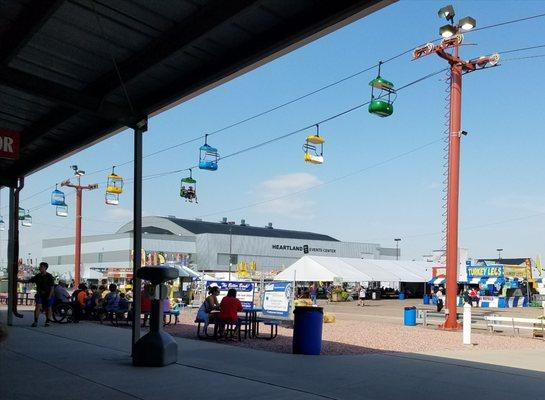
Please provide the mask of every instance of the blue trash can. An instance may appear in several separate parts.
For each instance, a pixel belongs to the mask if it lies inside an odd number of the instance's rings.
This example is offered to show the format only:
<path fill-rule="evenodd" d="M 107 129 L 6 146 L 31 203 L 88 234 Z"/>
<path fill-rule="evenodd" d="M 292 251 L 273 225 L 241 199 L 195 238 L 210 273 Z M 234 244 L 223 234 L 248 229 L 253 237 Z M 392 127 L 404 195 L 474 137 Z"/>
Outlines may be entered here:
<path fill-rule="evenodd" d="M 405 300 L 406 296 L 404 292 L 400 292 L 398 298 L 400 300 Z"/>
<path fill-rule="evenodd" d="M 505 297 L 499 297 L 498 302 L 498 308 L 506 308 L 507 306 L 507 302 Z"/>
<path fill-rule="evenodd" d="M 422 303 L 425 305 L 429 305 L 430 303 L 430 299 L 429 295 L 425 294 L 424 294 Z"/>
<path fill-rule="evenodd" d="M 436 295 L 432 295 L 432 299 L 430 300 L 432 300 L 432 304 L 435 305 L 437 304 L 437 297 Z"/>
<path fill-rule="evenodd" d="M 416 324 L 416 307 L 412 306 L 414 307 L 405 307 L 404 310 L 404 325 L 407 326 L 415 326 Z"/>
<path fill-rule="evenodd" d="M 294 312 L 293 346 L 292 347 L 293 354 L 316 355 L 320 355 L 321 351 L 323 318 L 323 307 L 303 306 L 296 306 Z"/>

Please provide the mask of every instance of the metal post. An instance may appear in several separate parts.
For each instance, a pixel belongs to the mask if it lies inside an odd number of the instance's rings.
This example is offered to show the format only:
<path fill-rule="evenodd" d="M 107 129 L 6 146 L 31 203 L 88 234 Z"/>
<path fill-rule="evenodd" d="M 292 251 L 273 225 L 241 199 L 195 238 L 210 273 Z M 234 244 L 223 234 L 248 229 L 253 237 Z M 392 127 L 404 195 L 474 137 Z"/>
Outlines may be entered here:
<path fill-rule="evenodd" d="M 230 237 L 229 242 L 229 281 L 231 281 L 232 262 L 232 227 L 230 227 L 229 230 Z"/>
<path fill-rule="evenodd" d="M 138 126 L 134 128 L 134 175 L 133 220 L 133 310 L 132 333 L 132 346 L 134 349 L 134 345 L 140 338 L 141 295 L 141 281 L 137 276 L 137 271 L 141 266 L 142 236 L 142 135 L 144 131 L 144 127 Z"/>
<path fill-rule="evenodd" d="M 9 217 L 8 240 L 7 255 L 8 277 L 8 302 L 7 325 L 11 326 L 13 323 L 13 316 L 12 311 L 13 307 L 17 302 L 17 292 L 16 288 L 17 284 L 17 277 L 14 273 L 15 269 L 13 265 L 17 263 L 16 251 L 17 251 L 16 241 L 18 226 L 18 196 L 14 188 L 9 188 Z"/>
<path fill-rule="evenodd" d="M 76 209 L 75 232 L 75 248 L 74 269 L 75 267 L 74 276 L 74 287 L 77 288 L 80 283 L 81 261 L 81 232 L 82 210 L 82 189 L 80 185 L 80 180 L 78 176 L 78 184 L 76 187 Z"/>
<path fill-rule="evenodd" d="M 464 304 L 463 313 L 463 344 L 466 345 L 470 345 L 472 344 L 471 339 L 471 318 L 472 308 L 470 304 L 466 303 Z"/>
<path fill-rule="evenodd" d="M 458 213 L 459 191 L 460 147 L 461 115 L 462 66 L 458 63 L 451 63 L 450 102 L 449 147 L 448 162 L 449 160 L 448 177 L 447 210 L 446 267 L 446 306 L 449 311 L 445 322 L 443 326 L 444 329 L 458 329 L 456 301 L 457 293 L 458 244 Z M 459 45 L 454 46 L 454 57 L 458 57 L 459 49 Z"/>
<path fill-rule="evenodd" d="M 18 264 L 19 252 L 19 194 L 24 185 L 24 178 L 17 179 L 17 188 L 10 188 L 9 195 L 9 219 L 7 264 L 8 266 L 8 301 L 7 324 L 11 326 L 13 323 L 13 316 L 20 318 L 24 317 L 17 310 L 17 282 L 19 266 Z"/>
<path fill-rule="evenodd" d="M 401 240 L 401 238 L 395 238 L 394 240 L 396 243 L 396 260 L 399 260 L 399 243 Z"/>

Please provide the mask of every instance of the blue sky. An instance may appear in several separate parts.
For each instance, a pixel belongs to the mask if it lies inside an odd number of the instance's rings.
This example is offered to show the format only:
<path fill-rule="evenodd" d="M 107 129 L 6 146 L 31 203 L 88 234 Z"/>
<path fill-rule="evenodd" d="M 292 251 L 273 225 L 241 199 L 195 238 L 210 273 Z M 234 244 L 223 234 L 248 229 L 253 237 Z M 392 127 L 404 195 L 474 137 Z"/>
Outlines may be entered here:
<path fill-rule="evenodd" d="M 238 221 L 242 218 L 254 226 L 273 222 L 275 227 L 316 231 L 349 241 L 376 242 L 392 247 L 394 237 L 400 237 L 403 257 L 418 258 L 441 246 L 442 142 L 445 86 L 443 73 L 399 92 L 393 117 L 378 118 L 361 109 L 322 125 L 319 132 L 327 139 L 324 148 L 325 162 L 322 166 L 305 165 L 301 148 L 308 131 L 223 161 L 217 172 L 193 171 L 198 183 L 199 205 L 186 203 L 178 197 L 179 181 L 186 172 L 144 181 L 143 211 L 148 215 L 171 215 L 215 221 L 224 216 Z M 496 247 L 504 248 L 504 256 L 531 256 L 545 252 L 545 156 L 543 99 L 545 57 L 527 60 L 506 61 L 499 67 L 464 76 L 462 126 L 470 134 L 462 140 L 460 215 L 460 246 L 469 248 L 472 256 L 494 256 Z M 441 1 L 401 1 L 151 119 L 144 140 L 144 154 L 210 132 L 318 88 L 436 37 L 441 21 L 436 13 Z M 370 99 L 368 83 L 377 72 L 370 71 L 287 107 L 210 137 L 208 142 L 225 155 L 319 121 Z M 30 176 L 26 182 L 22 199 L 70 176 L 69 166 L 73 163 L 90 172 L 132 159 L 132 132 L 126 131 Z M 467 58 L 512 49 L 545 44 L 545 17 L 525 22 L 467 34 L 464 42 L 477 44 L 463 47 L 462 55 Z M 35 208 L 49 200 L 48 191 L 21 203 L 34 217 L 34 227 L 21 229 L 21 254 L 40 258 L 42 238 L 73 235 L 74 195 L 69 194 L 70 218 L 55 217 L 53 206 Z M 545 12 L 545 4 L 540 1 L 457 1 L 453 3 L 459 17 L 472 15 L 481 27 Z M 132 185 L 128 184 L 118 208 L 104 205 L 102 188 L 84 195 L 84 234 L 112 233 L 132 216 Z M 413 62 L 408 54 L 383 66 L 382 76 L 400 86 L 447 66 L 446 62 L 433 55 Z M 200 143 L 193 143 L 144 159 L 144 175 L 195 166 Z M 301 193 L 237 211 L 226 211 L 293 193 L 362 169 L 361 173 Z M 545 53 L 545 48 L 505 55 L 504 59 Z M 85 183 L 104 182 L 105 172 L 84 177 Z M 130 180 L 133 168 L 129 163 L 116 171 Z M 435 141 L 432 145 L 386 163 L 381 162 Z M 7 191 L 1 190 L 2 208 L 7 204 Z M 0 259 L 5 258 L 4 240 Z"/>

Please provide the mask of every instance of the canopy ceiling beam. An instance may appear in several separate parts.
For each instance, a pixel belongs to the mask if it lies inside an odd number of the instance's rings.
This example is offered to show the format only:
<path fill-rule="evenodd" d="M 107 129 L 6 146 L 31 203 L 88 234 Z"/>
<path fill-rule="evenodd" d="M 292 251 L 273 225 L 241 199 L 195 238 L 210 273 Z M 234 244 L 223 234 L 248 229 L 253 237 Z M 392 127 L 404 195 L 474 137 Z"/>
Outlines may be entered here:
<path fill-rule="evenodd" d="M 64 86 L 25 72 L 9 67 L 0 68 L 0 84 L 50 101 L 57 104 L 71 109 L 88 113 L 107 119 L 115 121 L 123 121 L 131 117 L 131 111 L 127 108 L 120 107 L 112 103 L 103 102 L 99 99 L 88 96 L 68 87 Z"/>
<path fill-rule="evenodd" d="M 251 6 L 260 2 L 255 0 L 232 0 L 228 1 L 214 0 L 183 21 L 179 23 L 159 37 L 153 40 L 140 52 L 129 58 L 118 63 L 119 73 L 125 83 L 132 81 L 150 69 L 191 45 L 194 41 L 207 34 L 216 27 L 235 17 L 246 10 Z M 106 96 L 119 87 L 120 84 L 116 70 L 112 70 L 100 78 L 91 85 L 86 92 L 94 96 Z"/>
<path fill-rule="evenodd" d="M 62 4 L 65 0 L 33 0 L 24 5 L 25 9 L 3 34 L 0 38 L 0 63 L 7 66 L 18 53 L 30 40 L 35 33 L 41 29 L 41 28 Z"/>

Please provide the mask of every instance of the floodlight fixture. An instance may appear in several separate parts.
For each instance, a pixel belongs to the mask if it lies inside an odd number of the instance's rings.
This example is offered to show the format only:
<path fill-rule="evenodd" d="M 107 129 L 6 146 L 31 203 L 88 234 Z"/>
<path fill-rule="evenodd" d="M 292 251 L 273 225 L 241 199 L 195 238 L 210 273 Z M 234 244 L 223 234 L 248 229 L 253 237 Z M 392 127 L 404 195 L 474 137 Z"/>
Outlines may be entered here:
<path fill-rule="evenodd" d="M 473 18 L 469 16 L 468 16 L 461 19 L 458 24 L 463 30 L 467 31 L 472 29 L 476 27 L 476 20 Z"/>
<path fill-rule="evenodd" d="M 73 165 L 69 167 L 74 170 L 74 175 L 77 176 L 81 177 L 81 176 L 85 175 L 85 171 L 83 170 L 78 169 L 78 167 L 77 165 Z"/>
<path fill-rule="evenodd" d="M 444 7 L 443 7 L 438 11 L 438 15 L 440 18 L 444 18 L 452 22 L 454 18 L 455 14 L 455 13 L 454 9 L 452 5 L 448 5 Z"/>
<path fill-rule="evenodd" d="M 453 25 L 449 24 L 442 26 L 439 31 L 440 35 L 445 39 L 449 38 L 456 34 L 457 30 Z"/>

